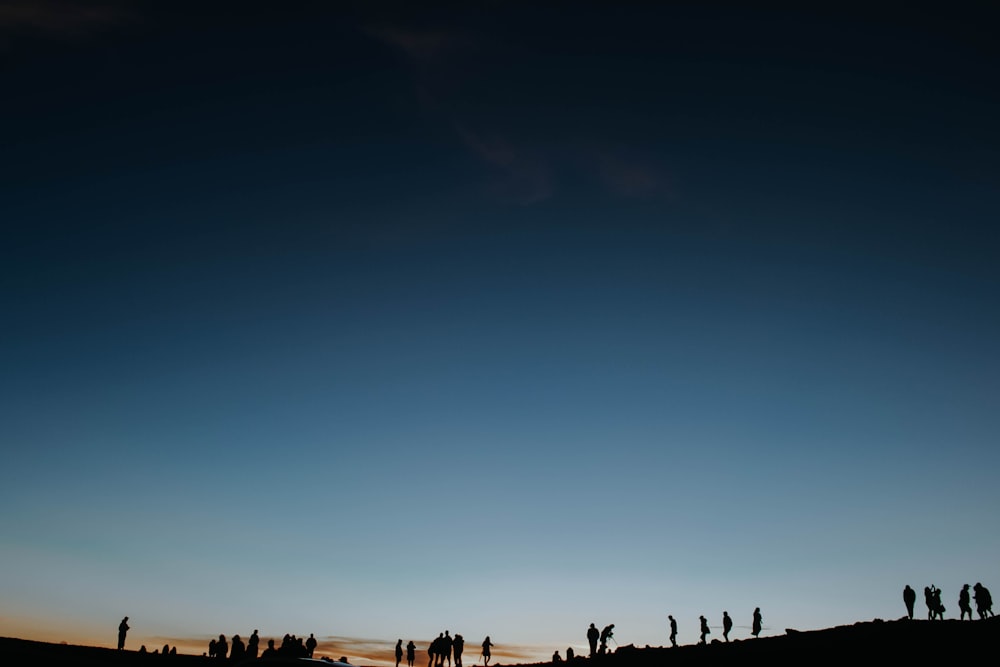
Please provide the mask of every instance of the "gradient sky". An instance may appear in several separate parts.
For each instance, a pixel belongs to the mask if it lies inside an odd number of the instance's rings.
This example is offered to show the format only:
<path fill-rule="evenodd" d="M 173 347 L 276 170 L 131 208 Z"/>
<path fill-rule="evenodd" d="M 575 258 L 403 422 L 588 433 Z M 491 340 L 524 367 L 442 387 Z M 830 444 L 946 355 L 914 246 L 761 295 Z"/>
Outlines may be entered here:
<path fill-rule="evenodd" d="M 386 659 L 396 638 L 425 643 L 447 628 L 476 647 L 488 633 L 500 649 L 584 647 L 586 625 L 614 623 L 619 644 L 666 644 L 668 612 L 679 620 L 681 643 L 696 642 L 699 614 L 717 626 L 728 609 L 743 639 L 754 606 L 762 607 L 766 635 L 902 615 L 903 585 L 943 587 L 949 616 L 963 582 L 998 588 L 1000 432 L 1000 86 L 993 3 L 939 6 L 938 11 L 752 10 L 733 4 L 683 3 L 664 6 L 470 2 L 440 10 L 374 1 L 329 9 L 274 3 L 15 2 L 0 4 L 0 448 L 0 635 L 112 645 L 121 616 L 131 616 L 130 645 L 260 631 L 387 642 L 385 654 L 350 654 L 363 663 Z"/>

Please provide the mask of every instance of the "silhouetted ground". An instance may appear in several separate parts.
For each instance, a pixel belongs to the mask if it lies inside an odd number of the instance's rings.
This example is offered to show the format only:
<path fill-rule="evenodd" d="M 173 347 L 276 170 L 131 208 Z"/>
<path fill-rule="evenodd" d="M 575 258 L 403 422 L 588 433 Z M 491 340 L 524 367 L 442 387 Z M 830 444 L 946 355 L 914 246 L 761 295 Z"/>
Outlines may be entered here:
<path fill-rule="evenodd" d="M 691 665 L 741 664 L 796 665 L 839 663 L 854 665 L 898 664 L 903 661 L 925 664 L 974 658 L 986 662 L 994 660 L 1000 644 L 1000 616 L 986 620 L 966 621 L 876 621 L 807 632 L 788 631 L 784 635 L 721 643 L 715 642 L 706 646 L 688 645 L 672 648 L 620 647 L 615 653 L 596 659 L 578 658 L 571 664 L 581 667 L 593 663 L 593 667 L 671 667 Z M 10 665 L 27 666 L 54 664 L 83 667 L 149 667 L 166 664 L 189 667 L 218 664 L 217 660 L 191 655 L 164 656 L 103 648 L 44 643 L 10 638 L 0 638 L 0 662 Z"/>

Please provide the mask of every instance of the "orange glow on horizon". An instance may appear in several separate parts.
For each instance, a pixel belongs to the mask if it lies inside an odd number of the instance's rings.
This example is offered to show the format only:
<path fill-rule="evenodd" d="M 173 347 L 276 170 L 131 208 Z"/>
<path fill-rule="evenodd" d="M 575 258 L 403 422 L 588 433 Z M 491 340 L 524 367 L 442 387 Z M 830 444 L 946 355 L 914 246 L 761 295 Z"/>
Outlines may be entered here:
<path fill-rule="evenodd" d="M 0 615 L 0 636 L 59 644 L 116 648 L 117 628 L 113 627 L 105 632 L 98 630 L 94 624 L 63 622 L 57 624 L 32 617 Z M 346 656 L 352 664 L 375 667 L 395 667 L 394 651 L 395 641 L 346 637 L 317 637 L 318 643 L 314 656 L 335 659 Z M 161 651 L 164 645 L 175 648 L 178 654 L 195 655 L 207 654 L 209 643 L 218 635 L 208 635 L 192 637 L 172 637 L 139 634 L 130 630 L 126 642 L 126 650 L 137 651 L 143 645 L 148 652 Z M 565 647 L 530 645 L 511 645 L 499 644 L 492 648 L 491 665 L 549 662 L 553 651 L 558 650 L 564 655 Z M 463 662 L 466 667 L 483 666 L 479 642 L 467 639 Z M 431 641 L 414 639 L 417 649 L 414 667 L 428 667 L 427 647 Z M 274 639 L 279 646 L 283 635 L 260 634 L 260 651 L 266 648 L 268 639 Z M 246 642 L 249 633 L 239 635 Z M 232 636 L 226 635 L 231 642 Z"/>

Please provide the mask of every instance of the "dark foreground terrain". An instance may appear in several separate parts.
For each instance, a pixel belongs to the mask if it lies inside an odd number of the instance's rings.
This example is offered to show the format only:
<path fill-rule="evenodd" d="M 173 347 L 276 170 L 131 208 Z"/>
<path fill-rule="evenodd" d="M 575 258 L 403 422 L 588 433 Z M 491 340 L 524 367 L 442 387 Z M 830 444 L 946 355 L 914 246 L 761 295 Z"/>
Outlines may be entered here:
<path fill-rule="evenodd" d="M 912 661 L 918 665 L 974 659 L 992 662 L 1000 648 L 1000 617 L 973 621 L 876 621 L 807 632 L 786 631 L 784 635 L 700 646 L 691 645 L 674 648 L 655 648 L 621 647 L 613 654 L 594 659 L 577 658 L 572 664 L 606 667 L 645 667 L 730 664 L 796 665 L 841 663 L 847 665 L 889 665 Z M 57 665 L 68 667 L 150 667 L 167 663 L 178 667 L 197 667 L 219 663 L 215 660 L 195 655 L 163 656 L 103 648 L 47 643 L 0 637 L 0 658 L 3 664 L 12 666 Z"/>

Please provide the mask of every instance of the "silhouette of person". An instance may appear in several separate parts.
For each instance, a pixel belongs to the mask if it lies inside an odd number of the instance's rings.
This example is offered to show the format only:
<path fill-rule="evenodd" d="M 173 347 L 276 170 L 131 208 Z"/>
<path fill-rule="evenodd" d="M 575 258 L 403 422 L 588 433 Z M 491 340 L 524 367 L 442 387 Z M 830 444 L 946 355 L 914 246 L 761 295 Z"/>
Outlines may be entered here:
<path fill-rule="evenodd" d="M 762 615 L 759 607 L 756 607 L 753 613 L 752 630 L 752 635 L 757 639 L 762 628 Z"/>
<path fill-rule="evenodd" d="M 925 604 L 928 610 L 928 620 L 933 620 L 935 616 L 935 608 L 932 589 L 932 586 L 925 586 L 924 590 Z"/>
<path fill-rule="evenodd" d="M 494 645 L 491 641 L 489 636 L 486 636 L 482 644 L 482 655 L 484 659 L 484 667 L 488 665 L 491 655 L 491 649 Z"/>
<path fill-rule="evenodd" d="M 176 654 L 176 646 L 170 648 L 170 655 L 173 656 L 177 655 Z"/>
<path fill-rule="evenodd" d="M 456 633 L 453 640 L 453 653 L 454 655 L 455 667 L 462 667 L 462 656 L 464 649 L 464 637 L 460 634 Z"/>
<path fill-rule="evenodd" d="M 443 636 L 443 632 L 429 644 L 428 653 L 429 658 L 428 667 L 433 667 L 436 663 L 440 648 L 440 641 Z"/>
<path fill-rule="evenodd" d="M 908 618 L 912 620 L 913 618 L 916 595 L 915 591 L 908 585 L 906 585 L 903 591 L 903 598 L 907 611 Z"/>
<path fill-rule="evenodd" d="M 677 645 L 676 639 L 677 635 L 677 625 L 676 621 L 672 615 L 667 615 L 670 622 L 670 639 L 672 647 L 676 647 Z"/>
<path fill-rule="evenodd" d="M 597 654 L 597 647 L 600 634 L 594 623 L 591 623 L 587 632 L 587 636 L 590 648 L 590 656 L 593 657 Z"/>
<path fill-rule="evenodd" d="M 573 661 L 575 657 L 575 653 L 572 647 L 568 647 L 566 651 L 566 661 L 569 662 Z"/>
<path fill-rule="evenodd" d="M 246 651 L 245 646 L 238 634 L 233 636 L 230 652 L 230 660 L 237 662 L 246 658 Z"/>
<path fill-rule="evenodd" d="M 216 658 L 224 660 L 228 657 L 229 649 L 228 642 L 224 634 L 221 634 L 216 642 Z"/>
<path fill-rule="evenodd" d="M 255 659 L 258 657 L 259 643 L 258 629 L 255 629 L 247 641 L 247 650 L 246 654 L 248 659 Z"/>
<path fill-rule="evenodd" d="M 452 650 L 454 641 L 447 629 L 444 634 L 444 639 L 442 643 L 443 658 L 442 663 L 446 658 L 448 666 L 450 667 L 452 663 Z"/>
<path fill-rule="evenodd" d="M 216 649 L 216 641 L 214 638 L 209 642 L 208 657 L 212 658 L 215 657 Z"/>
<path fill-rule="evenodd" d="M 407 663 L 408 667 L 414 667 L 415 656 L 416 646 L 411 639 L 406 646 L 406 655 Z"/>
<path fill-rule="evenodd" d="M 403 656 L 402 640 L 398 639 L 397 643 L 395 646 L 395 667 L 399 667 L 401 661 Z"/>
<path fill-rule="evenodd" d="M 992 609 L 992 600 L 990 591 L 978 581 L 973 588 L 975 602 L 980 619 L 984 620 L 989 616 L 994 616 Z"/>
<path fill-rule="evenodd" d="M 444 663 L 446 646 L 446 640 L 443 633 L 440 633 L 438 638 L 435 641 L 435 664 L 439 667 L 443 667 Z"/>
<path fill-rule="evenodd" d="M 139 650 L 138 653 L 141 654 L 146 654 L 147 652 L 145 645 L 141 645 Z"/>
<path fill-rule="evenodd" d="M 169 644 L 165 644 L 161 651 L 162 656 L 163 655 L 169 655 Z"/>
<path fill-rule="evenodd" d="M 607 650 L 607 641 L 613 638 L 613 632 L 614 624 L 609 624 L 603 628 L 600 634 L 600 643 L 599 654 L 605 654 Z"/>
<path fill-rule="evenodd" d="M 555 650 L 552 657 L 552 662 L 555 663 L 563 661 L 558 650 Z"/>
<path fill-rule="evenodd" d="M 727 643 L 729 640 L 728 635 L 732 628 L 733 622 L 727 611 L 723 611 L 723 633 L 724 639 Z"/>
<path fill-rule="evenodd" d="M 700 644 L 706 644 L 706 636 L 711 633 L 708 625 L 706 619 L 703 615 L 699 617 L 700 621 Z"/>
<path fill-rule="evenodd" d="M 932 591 L 934 612 L 939 620 L 943 620 L 945 608 L 941 601 L 941 590 L 932 585 Z"/>
<path fill-rule="evenodd" d="M 126 635 L 130 628 L 128 624 L 128 617 L 126 616 L 121 621 L 118 628 L 118 633 L 117 650 L 124 650 Z"/>
<path fill-rule="evenodd" d="M 969 584 L 965 584 L 961 590 L 959 596 L 958 604 L 960 611 L 960 620 L 964 620 L 966 613 L 968 615 L 969 620 L 972 620 L 972 614 L 970 594 L 969 590 L 970 588 Z"/>
<path fill-rule="evenodd" d="M 318 643 L 312 632 L 309 637 L 305 643 L 306 657 L 312 658 L 316 647 Z"/>
<path fill-rule="evenodd" d="M 266 648 L 261 655 L 262 659 L 270 659 L 277 658 L 279 655 L 278 651 L 275 647 L 275 639 L 269 639 Z"/>

